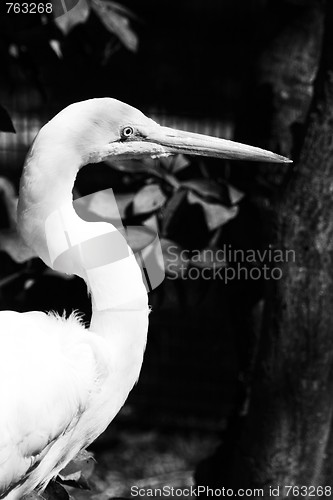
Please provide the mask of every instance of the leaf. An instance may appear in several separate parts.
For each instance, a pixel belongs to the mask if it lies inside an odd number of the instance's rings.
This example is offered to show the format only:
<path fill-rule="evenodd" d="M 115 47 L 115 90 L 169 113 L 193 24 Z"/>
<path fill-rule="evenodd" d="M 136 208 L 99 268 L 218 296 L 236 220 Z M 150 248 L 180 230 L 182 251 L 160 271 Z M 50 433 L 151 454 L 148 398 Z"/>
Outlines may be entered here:
<path fill-rule="evenodd" d="M 157 214 L 153 214 L 144 220 L 143 224 L 153 230 L 157 233 L 159 230 L 158 217 L 155 215 Z"/>
<path fill-rule="evenodd" d="M 125 214 L 128 207 L 134 199 L 135 193 L 115 194 L 110 194 L 109 190 L 104 190 L 91 195 L 91 200 L 89 204 L 89 210 L 101 217 L 105 220 L 106 218 L 114 219 L 118 218 L 118 212 L 122 219 L 125 218 Z"/>
<path fill-rule="evenodd" d="M 115 2 L 109 2 L 106 0 L 91 0 L 91 6 L 94 11 L 108 31 L 114 34 L 123 44 L 127 49 L 133 52 L 136 52 L 138 48 L 138 37 L 131 28 L 128 17 L 121 9 L 119 5 Z"/>
<path fill-rule="evenodd" d="M 80 217 L 85 220 L 92 221 L 102 220 L 105 221 L 112 221 L 113 223 L 120 222 L 119 217 L 122 219 L 126 218 L 126 211 L 133 200 L 135 193 L 115 194 L 112 189 L 106 189 L 81 198 L 76 199 L 74 202 L 74 207 Z"/>
<path fill-rule="evenodd" d="M 165 273 L 171 277 L 178 278 L 184 278 L 184 274 L 185 274 L 190 262 L 190 259 L 185 257 L 187 254 L 181 246 L 173 240 L 165 238 L 161 238 L 160 242 L 164 261 Z"/>
<path fill-rule="evenodd" d="M 227 263 L 226 260 L 225 255 L 222 249 L 215 247 L 208 247 L 200 251 L 196 252 L 191 259 L 191 265 L 199 268 L 212 269 L 217 269 L 227 267 Z"/>
<path fill-rule="evenodd" d="M 190 161 L 182 154 L 178 154 L 174 156 L 165 157 L 161 157 L 159 160 L 163 167 L 173 173 L 178 172 L 190 165 Z"/>
<path fill-rule="evenodd" d="M 230 201 L 232 205 L 239 203 L 243 198 L 245 195 L 244 193 L 233 186 L 229 184 L 228 183 L 228 188 Z"/>
<path fill-rule="evenodd" d="M 167 199 L 165 195 L 162 191 L 158 184 L 150 184 L 145 186 L 138 192 L 134 198 L 133 203 L 133 213 L 136 215 L 156 211 L 164 205 Z"/>
<path fill-rule="evenodd" d="M 137 19 L 139 18 L 129 9 L 123 5 L 118 3 L 111 0 L 106 0 L 109 5 L 114 11 L 118 11 L 118 13 L 122 14 L 130 18 Z"/>
<path fill-rule="evenodd" d="M 51 48 L 60 60 L 61 59 L 63 58 L 63 56 L 60 43 L 58 40 L 52 39 L 48 41 Z"/>
<path fill-rule="evenodd" d="M 83 489 L 89 489 L 89 484 L 87 480 L 91 477 L 95 466 L 95 460 L 93 455 L 87 451 L 83 450 L 61 471 L 58 476 L 62 484 L 77 487 Z"/>
<path fill-rule="evenodd" d="M 226 205 L 230 205 L 229 195 L 227 189 L 224 185 L 218 183 L 210 179 L 202 179 L 200 178 L 181 182 L 181 186 L 187 188 L 208 201 L 214 202 L 225 203 Z"/>
<path fill-rule="evenodd" d="M 48 485 L 46 489 L 45 489 L 41 498 L 45 500 L 70 500 L 69 494 L 68 493 L 66 489 L 57 482 L 55 481 L 51 481 Z"/>
<path fill-rule="evenodd" d="M 146 226 L 127 226 L 126 229 L 126 239 L 129 246 L 130 246 L 134 253 L 138 252 L 146 248 L 153 242 L 156 237 L 156 231 L 153 230 Z"/>
<path fill-rule="evenodd" d="M 190 163 L 189 159 L 185 156 L 181 154 L 179 154 L 174 157 L 174 161 L 172 165 L 172 172 L 178 172 L 182 170 L 190 165 Z"/>
<path fill-rule="evenodd" d="M 238 206 L 226 207 L 224 205 L 212 203 L 208 203 L 194 193 L 189 192 L 187 197 L 189 204 L 198 204 L 202 206 L 204 213 L 207 225 L 209 230 L 213 230 L 222 225 L 223 225 L 235 217 L 238 213 Z"/>
<path fill-rule="evenodd" d="M 143 281 L 146 287 L 147 293 L 158 287 L 162 282 L 165 276 L 163 257 L 159 239 L 156 231 L 153 230 L 146 226 L 126 226 L 126 237 L 128 245 L 130 246 L 134 253 L 137 261 L 141 269 Z"/>
<path fill-rule="evenodd" d="M 186 190 L 180 189 L 173 194 L 173 195 L 169 200 L 163 212 L 162 229 L 163 234 L 167 233 L 173 219 L 180 208 L 183 202 L 185 201 L 187 193 Z"/>
<path fill-rule="evenodd" d="M 4 107 L 0 105 L 0 130 L 4 132 L 16 133 L 16 131 L 13 124 L 11 119 L 7 111 Z"/>
<path fill-rule="evenodd" d="M 133 201 L 135 194 L 136 193 L 122 193 L 120 194 L 115 194 L 116 201 L 119 211 L 120 217 L 123 219 L 127 218 L 126 217 L 126 212 L 128 208 Z"/>
<path fill-rule="evenodd" d="M 65 479 L 63 479 L 59 476 L 57 476 L 57 482 L 65 486 L 68 486 L 83 490 L 87 490 L 90 491 L 91 489 L 90 485 L 87 479 L 80 472 L 76 472 L 69 476 Z"/>
<path fill-rule="evenodd" d="M 43 500 L 44 497 L 38 493 L 34 491 L 24 497 L 24 500 Z"/>
<path fill-rule="evenodd" d="M 64 35 L 67 35 L 76 25 L 80 24 L 85 23 L 89 16 L 90 12 L 90 6 L 86 0 L 52 0 L 54 22 Z"/>
<path fill-rule="evenodd" d="M 174 189 L 178 189 L 180 184 L 176 177 L 166 171 L 166 170 L 161 164 L 160 159 L 147 158 L 143 158 L 139 160 L 116 160 L 113 158 L 106 158 L 103 162 L 116 170 L 122 172 L 126 172 L 134 174 L 138 174 L 142 173 L 150 175 L 162 179 L 170 184 Z"/>
<path fill-rule="evenodd" d="M 166 157 L 162 157 L 158 160 L 165 170 L 172 171 L 172 164 L 174 160 L 174 157 L 172 156 L 168 156 Z"/>

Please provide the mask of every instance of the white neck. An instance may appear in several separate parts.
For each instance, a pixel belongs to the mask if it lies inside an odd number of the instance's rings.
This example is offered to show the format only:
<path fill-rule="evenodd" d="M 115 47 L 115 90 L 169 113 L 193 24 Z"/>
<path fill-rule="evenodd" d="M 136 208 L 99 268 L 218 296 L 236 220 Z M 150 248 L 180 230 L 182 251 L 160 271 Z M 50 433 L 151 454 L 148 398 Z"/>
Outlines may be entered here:
<path fill-rule="evenodd" d="M 37 252 L 47 265 L 63 272 L 76 274 L 84 279 L 91 294 L 93 313 L 91 327 L 96 333 L 106 336 L 115 331 L 131 332 L 141 326 L 147 332 L 148 300 L 140 269 L 132 252 L 123 238 L 114 226 L 103 222 L 93 223 L 84 221 L 78 217 L 72 206 L 72 190 L 77 173 L 81 165 L 79 159 L 73 154 L 66 153 L 66 159 L 49 153 L 44 159 L 39 156 L 36 162 L 33 154 L 27 159 L 21 181 L 18 214 L 18 227 L 23 238 L 29 246 Z M 94 256 L 84 242 L 98 239 L 99 234 L 112 237 L 117 235 L 127 252 L 127 257 L 111 262 L 101 261 L 99 250 Z M 59 254 L 66 255 L 64 259 L 54 259 Z M 68 251 L 69 244 L 77 249 L 74 251 Z M 89 260 L 89 267 L 85 264 Z"/>
<path fill-rule="evenodd" d="M 65 204 L 72 205 L 72 190 L 78 172 L 81 167 L 79 158 L 74 152 L 49 149 L 46 153 L 39 151 L 38 136 L 26 160 L 21 178 L 18 207 L 18 231 L 27 245 L 33 249 L 48 266 L 52 268 L 45 231 L 45 222 L 51 214 Z"/>

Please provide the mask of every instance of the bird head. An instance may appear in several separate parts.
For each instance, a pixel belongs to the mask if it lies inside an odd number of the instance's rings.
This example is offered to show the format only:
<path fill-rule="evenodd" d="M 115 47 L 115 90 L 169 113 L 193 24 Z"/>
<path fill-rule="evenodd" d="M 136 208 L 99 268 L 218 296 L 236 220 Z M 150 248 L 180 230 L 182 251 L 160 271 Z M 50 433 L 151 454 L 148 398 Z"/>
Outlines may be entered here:
<path fill-rule="evenodd" d="M 60 112 L 41 129 L 31 147 L 26 159 L 20 185 L 20 192 L 18 208 L 18 229 L 26 244 L 38 254 L 47 265 L 51 265 L 49 243 L 45 235 L 45 223 L 53 213 L 57 213 L 60 207 L 72 208 L 72 190 L 78 170 L 87 163 L 97 163 L 109 158 L 113 161 L 144 157 L 160 157 L 180 153 L 230 159 L 237 159 L 278 162 L 290 162 L 288 159 L 265 150 L 231 141 L 200 134 L 192 133 L 161 126 L 138 110 L 117 100 L 109 98 L 98 98 L 72 104 Z M 71 227 L 79 225 L 76 214 L 72 214 L 76 221 Z M 53 242 L 57 249 L 59 243 L 56 237 Z"/>
<path fill-rule="evenodd" d="M 62 145 L 67 143 L 80 155 L 82 164 L 101 162 L 110 156 L 114 160 L 118 160 L 145 157 L 160 157 L 179 153 L 214 157 L 219 158 L 277 162 L 291 162 L 286 158 L 262 149 L 219 138 L 184 131 L 162 126 L 146 116 L 140 111 L 133 107 L 112 98 L 97 98 L 73 104 L 64 109 L 46 125 L 45 129 L 55 126 Z"/>

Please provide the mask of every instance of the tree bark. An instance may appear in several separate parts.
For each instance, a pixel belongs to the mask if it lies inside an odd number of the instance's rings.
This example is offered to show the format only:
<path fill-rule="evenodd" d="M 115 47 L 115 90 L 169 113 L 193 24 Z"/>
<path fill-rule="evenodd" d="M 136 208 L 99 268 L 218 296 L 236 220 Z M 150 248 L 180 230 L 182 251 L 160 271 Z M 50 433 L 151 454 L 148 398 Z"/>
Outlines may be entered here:
<path fill-rule="evenodd" d="M 269 487 L 278 488 L 276 498 L 293 498 L 297 496 L 308 498 L 333 497 L 333 487 L 322 494 L 318 486 L 333 486 L 333 437 L 332 428 L 333 406 L 333 1 L 326 0 L 325 29 L 321 61 L 313 100 L 299 161 L 295 167 L 282 198 L 277 205 L 273 222 L 275 247 L 283 252 L 293 250 L 295 257 L 281 264 L 282 278 L 269 283 L 257 364 L 254 375 L 251 400 L 248 414 L 237 427 L 238 437 L 228 457 L 214 463 L 209 481 L 213 487 L 248 488 L 263 488 L 264 496 L 255 493 L 252 498 L 272 498 Z M 287 486 L 295 486 L 299 488 L 288 492 Z M 199 469 L 197 481 L 203 484 Z"/>

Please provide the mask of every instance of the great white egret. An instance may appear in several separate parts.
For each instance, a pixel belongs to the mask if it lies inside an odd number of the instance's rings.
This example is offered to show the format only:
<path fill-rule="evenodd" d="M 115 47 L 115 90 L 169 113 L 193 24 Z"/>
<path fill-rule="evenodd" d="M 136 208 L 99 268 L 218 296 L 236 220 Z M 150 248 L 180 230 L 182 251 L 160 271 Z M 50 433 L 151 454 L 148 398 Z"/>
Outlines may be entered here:
<path fill-rule="evenodd" d="M 178 153 L 211 156 L 221 158 L 284 162 L 290 161 L 265 150 L 217 138 L 162 127 L 135 108 L 111 98 L 99 98 L 73 104 L 64 109 L 40 130 L 26 159 L 20 185 L 18 212 L 18 231 L 25 242 L 50 267 L 80 276 L 85 280 L 91 295 L 93 312 L 90 328 L 85 328 L 74 313 L 67 319 L 42 312 L 19 313 L 11 311 L 1 311 L 0 358 L 0 499 L 17 500 L 35 489 L 42 491 L 78 452 L 84 449 L 102 433 L 121 408 L 139 375 L 146 343 L 149 310 L 147 296 L 140 269 L 133 254 L 123 237 L 113 225 L 102 222 L 86 222 L 79 218 L 72 205 L 72 189 L 78 170 L 87 163 L 97 163 L 110 156 L 120 159 L 149 156 L 157 157 Z M 124 248 L 127 257 L 112 258 L 112 241 Z M 99 242 L 99 249 L 93 251 L 85 244 L 101 235 L 107 236 Z M 103 241 L 111 255 L 108 263 L 99 256 L 104 252 Z M 56 260 L 58 255 L 66 255 L 65 259 Z M 77 249 L 66 253 L 69 247 Z"/>

